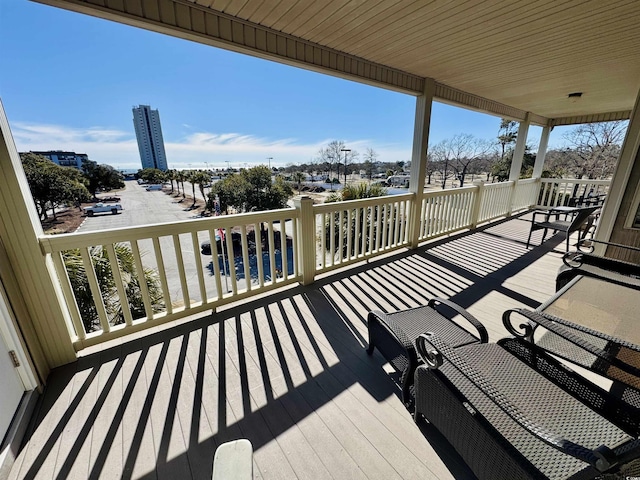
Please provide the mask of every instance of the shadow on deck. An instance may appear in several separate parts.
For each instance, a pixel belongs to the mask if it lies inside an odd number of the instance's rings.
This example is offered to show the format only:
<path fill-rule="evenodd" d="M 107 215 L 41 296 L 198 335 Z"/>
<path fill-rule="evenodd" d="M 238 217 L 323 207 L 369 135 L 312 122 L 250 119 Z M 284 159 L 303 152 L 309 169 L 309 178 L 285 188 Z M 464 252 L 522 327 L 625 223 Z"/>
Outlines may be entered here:
<path fill-rule="evenodd" d="M 53 372 L 34 416 L 30 436 L 13 469 L 10 478 L 211 478 L 213 454 L 219 443 L 239 438 L 249 438 L 254 448 L 254 478 L 282 478 L 474 478 L 469 470 L 438 432 L 429 426 L 418 428 L 402 405 L 400 392 L 379 353 L 366 355 L 366 314 L 371 309 L 390 311 L 422 305 L 435 295 L 450 298 L 475 314 L 488 328 L 492 341 L 507 334 L 500 322 L 501 311 L 514 306 L 536 307 L 553 293 L 555 273 L 561 262 L 562 237 L 556 235 L 542 246 L 527 250 L 524 246 L 529 228 L 528 215 L 490 225 L 322 277 L 309 287 L 298 286 L 201 317 L 86 356 Z"/>

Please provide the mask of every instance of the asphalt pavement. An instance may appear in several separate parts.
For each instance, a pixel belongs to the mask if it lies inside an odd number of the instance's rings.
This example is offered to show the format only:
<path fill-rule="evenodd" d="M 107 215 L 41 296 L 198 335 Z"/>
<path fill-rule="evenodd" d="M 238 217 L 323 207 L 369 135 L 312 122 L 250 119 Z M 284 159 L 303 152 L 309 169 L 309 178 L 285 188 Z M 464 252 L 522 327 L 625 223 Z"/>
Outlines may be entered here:
<path fill-rule="evenodd" d="M 187 199 L 180 202 L 181 196 L 177 198 L 165 192 L 170 192 L 170 187 L 166 185 L 163 191 L 146 191 L 144 185 L 140 185 L 135 181 L 125 181 L 125 189 L 112 195 L 120 197 L 123 210 L 115 214 L 110 213 L 97 214 L 92 217 L 87 217 L 76 233 L 103 230 L 116 228 L 140 226 L 158 223 L 172 222 L 198 218 L 195 213 L 187 209 L 193 202 Z M 111 196 L 110 192 L 103 196 Z"/>

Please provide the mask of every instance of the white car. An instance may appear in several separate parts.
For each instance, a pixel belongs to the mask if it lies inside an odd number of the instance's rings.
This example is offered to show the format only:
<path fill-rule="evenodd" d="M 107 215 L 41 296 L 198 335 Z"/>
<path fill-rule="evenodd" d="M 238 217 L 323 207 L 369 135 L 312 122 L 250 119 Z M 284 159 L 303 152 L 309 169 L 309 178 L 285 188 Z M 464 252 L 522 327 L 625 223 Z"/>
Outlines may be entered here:
<path fill-rule="evenodd" d="M 153 185 L 148 185 L 146 188 L 147 191 L 160 190 L 162 190 L 163 186 L 164 185 L 158 184 L 151 184 Z"/>
<path fill-rule="evenodd" d="M 118 203 L 104 204 L 106 203 L 96 203 L 95 205 L 84 208 L 84 211 L 87 216 L 92 216 L 96 213 L 105 213 L 110 212 L 113 214 L 117 214 L 117 212 L 123 210 L 121 205 Z"/>

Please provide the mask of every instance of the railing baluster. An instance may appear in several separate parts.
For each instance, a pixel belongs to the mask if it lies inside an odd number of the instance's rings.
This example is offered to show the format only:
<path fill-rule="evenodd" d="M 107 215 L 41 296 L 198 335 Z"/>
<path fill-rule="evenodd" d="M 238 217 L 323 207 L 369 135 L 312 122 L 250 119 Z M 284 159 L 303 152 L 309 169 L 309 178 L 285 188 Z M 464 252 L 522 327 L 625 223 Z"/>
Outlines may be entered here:
<path fill-rule="evenodd" d="M 171 296 L 167 280 L 162 251 L 160 245 L 159 241 L 159 237 L 155 236 L 153 238 L 153 246 L 157 265 L 157 269 L 160 280 L 161 286 L 163 293 L 163 297 L 167 314 L 171 314 L 173 310 Z"/>
<path fill-rule="evenodd" d="M 219 252 L 218 254 L 216 235 L 213 229 L 208 229 L 211 252 L 212 260 L 212 264 L 216 286 L 217 300 L 224 298 L 224 293 L 222 289 L 221 278 L 221 273 L 219 263 Z"/>
<path fill-rule="evenodd" d="M 129 303 L 124 286 L 121 273 L 120 267 L 114 246 L 111 242 L 106 247 L 112 272 L 113 274 L 114 280 L 122 310 L 125 323 L 128 327 L 133 324 L 131 312 Z"/>
<path fill-rule="evenodd" d="M 338 238 L 338 258 L 337 263 L 342 263 L 344 255 L 344 210 L 341 209 L 338 214 L 338 233 L 339 237 Z"/>
<path fill-rule="evenodd" d="M 356 207 L 354 211 L 355 213 L 354 220 L 355 224 L 354 228 L 355 232 L 353 240 L 354 250 L 354 258 L 359 258 L 361 250 L 361 242 L 359 241 L 360 237 L 360 227 L 362 211 L 361 207 Z"/>
<path fill-rule="evenodd" d="M 151 320 L 153 317 L 153 310 L 151 305 L 148 287 L 144 273 L 144 268 L 141 257 L 140 250 L 136 239 L 130 242 L 134 259 L 135 269 L 137 274 L 143 302 L 145 309 L 147 320 Z"/>
<path fill-rule="evenodd" d="M 243 267 L 246 286 L 246 291 L 251 291 L 252 287 L 251 282 L 251 276 L 249 258 L 248 240 L 247 239 L 246 225 L 240 225 L 241 231 L 241 243 L 243 262 Z"/>
<path fill-rule="evenodd" d="M 285 281 L 289 279 L 288 266 L 288 256 L 287 237 L 285 219 L 281 217 L 280 224 L 281 262 L 283 278 Z"/>
<path fill-rule="evenodd" d="M 351 246 L 352 248 L 352 209 L 347 209 L 347 216 L 346 235 L 347 233 L 346 243 L 347 253 L 346 258 L 350 260 L 352 259 Z"/>
<path fill-rule="evenodd" d="M 89 251 L 89 247 L 80 248 L 81 257 L 93 299 L 99 319 L 102 331 L 108 333 L 110 330 L 110 326 L 108 317 L 99 285 L 93 264 Z"/>
<path fill-rule="evenodd" d="M 191 306 L 191 301 L 187 283 L 183 257 L 182 252 L 181 243 L 178 234 L 172 235 L 175 254 L 183 297 L 183 302 L 185 306 L 185 309 L 189 309 Z M 148 292 L 146 296 L 148 302 Z"/>
<path fill-rule="evenodd" d="M 330 254 L 330 266 L 333 266 L 335 263 L 335 228 L 336 212 L 331 212 L 330 215 L 330 236 L 329 240 Z"/>
<path fill-rule="evenodd" d="M 297 220 L 294 216 L 291 220 L 292 224 L 292 267 L 293 265 L 292 275 L 297 278 L 300 274 L 299 262 L 298 257 L 299 252 L 298 249 L 298 224 Z"/>
<path fill-rule="evenodd" d="M 368 206 L 369 218 L 369 236 L 368 243 L 367 254 L 371 254 L 374 250 L 375 238 L 374 234 L 375 228 L 374 230 L 375 212 L 375 206 Z"/>
<path fill-rule="evenodd" d="M 265 283 L 264 275 L 264 271 L 262 243 L 262 236 L 261 223 L 255 223 L 254 226 L 255 237 L 256 251 L 257 262 L 258 278 L 258 284 L 260 288 L 264 287 Z"/>
<path fill-rule="evenodd" d="M 388 223 L 389 220 L 388 215 L 388 205 L 386 202 L 382 207 L 382 215 L 384 216 L 383 221 L 382 228 L 381 241 L 381 245 L 379 249 L 386 250 L 388 246 L 388 241 L 387 237 Z"/>
<path fill-rule="evenodd" d="M 232 292 L 235 296 L 238 292 L 237 279 L 235 271 L 235 260 L 233 242 L 233 236 L 232 227 L 224 227 L 224 237 L 226 245 L 226 249 L 228 266 L 228 273 L 230 277 Z M 224 244 L 220 247 L 224 248 Z"/>
<path fill-rule="evenodd" d="M 270 263 L 270 267 L 271 283 L 275 285 L 277 278 L 276 271 L 275 252 L 275 248 L 274 231 L 273 222 L 269 221 L 267 226 L 268 238 L 268 244 Z"/>
<path fill-rule="evenodd" d="M 75 296 L 63 258 L 62 252 L 52 252 L 52 259 L 60 280 L 63 293 L 71 318 L 72 326 L 78 339 L 83 341 L 86 337 L 86 334 Z"/>
<path fill-rule="evenodd" d="M 374 207 L 376 210 L 376 219 L 375 250 L 377 253 L 380 249 L 381 241 L 381 234 L 382 214 L 383 214 L 381 205 L 377 205 Z"/>
<path fill-rule="evenodd" d="M 200 248 L 197 231 L 191 232 L 192 242 L 194 257 L 198 279 L 200 291 L 201 298 L 201 302 L 204 304 L 208 302 L 206 288 L 204 280 L 203 267 L 200 254 Z"/>

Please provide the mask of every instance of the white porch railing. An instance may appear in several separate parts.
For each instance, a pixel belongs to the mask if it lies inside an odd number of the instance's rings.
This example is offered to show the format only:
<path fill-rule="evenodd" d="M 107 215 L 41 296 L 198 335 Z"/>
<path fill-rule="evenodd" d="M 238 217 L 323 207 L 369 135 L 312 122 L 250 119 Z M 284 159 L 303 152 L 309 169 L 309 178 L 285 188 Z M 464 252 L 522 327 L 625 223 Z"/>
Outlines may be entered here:
<path fill-rule="evenodd" d="M 79 349 L 161 323 L 177 319 L 299 280 L 300 276 L 297 233 L 298 209 L 284 209 L 271 211 L 88 233 L 43 236 L 40 240 L 44 252 L 51 255 L 72 320 L 69 330 L 75 347 Z M 201 254 L 201 244 L 209 241 L 211 256 Z M 148 281 L 139 281 L 140 272 L 147 272 Z"/>
<path fill-rule="evenodd" d="M 410 194 L 403 194 L 353 201 L 327 203 L 313 207 L 316 237 L 316 264 L 315 273 L 320 273 L 408 245 L 409 237 L 408 229 L 414 195 Z"/>
<path fill-rule="evenodd" d="M 68 328 L 71 340 L 77 350 L 142 329 L 204 311 L 294 282 L 311 283 L 315 275 L 390 251 L 409 246 L 413 237 L 423 241 L 454 232 L 533 206 L 548 191 L 560 197 L 563 182 L 543 180 L 541 194 L 538 179 L 494 184 L 476 184 L 462 188 L 427 193 L 395 195 L 368 199 L 315 205 L 309 197 L 297 198 L 295 208 L 89 233 L 43 236 L 40 240 L 44 253 L 51 256 L 71 318 Z M 202 242 L 210 243 L 211 256 L 201 253 Z M 604 189 L 606 183 L 595 182 Z M 577 181 L 564 181 L 575 186 Z"/>
<path fill-rule="evenodd" d="M 565 206 L 569 204 L 570 199 L 591 196 L 604 195 L 608 193 L 610 180 L 569 179 L 546 179 L 541 179 L 538 199 L 536 201 L 537 207 L 541 207 L 546 208 L 558 206 Z"/>

